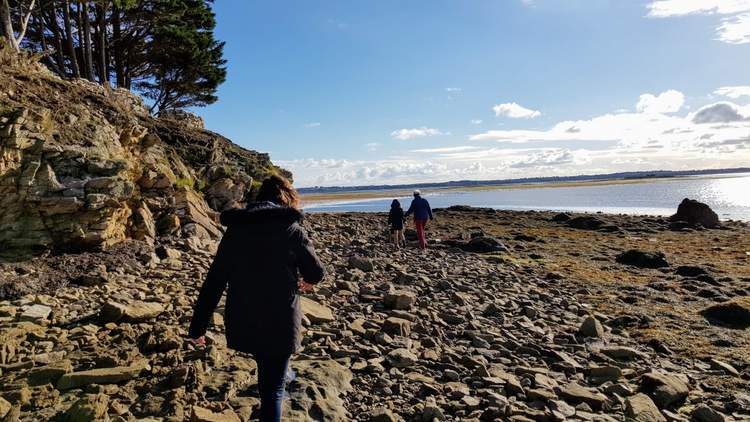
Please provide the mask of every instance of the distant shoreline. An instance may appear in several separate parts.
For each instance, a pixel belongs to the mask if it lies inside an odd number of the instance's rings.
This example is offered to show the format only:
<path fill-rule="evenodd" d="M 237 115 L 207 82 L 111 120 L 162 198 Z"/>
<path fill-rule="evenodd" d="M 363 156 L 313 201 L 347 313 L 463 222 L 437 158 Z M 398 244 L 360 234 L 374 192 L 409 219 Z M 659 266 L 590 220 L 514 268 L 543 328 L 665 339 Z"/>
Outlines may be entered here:
<path fill-rule="evenodd" d="M 742 172 L 735 173 L 701 174 L 695 175 L 627 178 L 596 180 L 532 182 L 500 184 L 479 184 L 426 188 L 421 189 L 426 195 L 438 192 L 483 191 L 558 188 L 616 185 L 641 184 L 662 181 L 675 181 L 690 178 L 713 178 L 734 177 Z M 326 203 L 344 201 L 359 201 L 411 196 L 413 189 L 402 187 L 395 187 L 390 189 L 386 188 L 378 190 L 358 190 L 354 189 L 350 191 L 314 193 L 302 193 L 303 204 L 310 205 L 310 204 L 321 205 Z"/>

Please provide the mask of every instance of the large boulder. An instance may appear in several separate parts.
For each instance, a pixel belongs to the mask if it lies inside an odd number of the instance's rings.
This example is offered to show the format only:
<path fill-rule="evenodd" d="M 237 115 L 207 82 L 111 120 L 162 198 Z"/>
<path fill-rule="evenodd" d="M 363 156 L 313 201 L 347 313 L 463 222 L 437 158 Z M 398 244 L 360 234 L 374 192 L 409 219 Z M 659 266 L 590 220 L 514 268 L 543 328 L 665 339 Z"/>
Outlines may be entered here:
<path fill-rule="evenodd" d="M 493 237 L 487 236 L 477 236 L 468 241 L 462 248 L 463 249 L 469 252 L 478 253 L 507 252 L 509 251 L 502 242 Z"/>
<path fill-rule="evenodd" d="M 660 409 L 664 409 L 673 408 L 682 404 L 688 396 L 690 390 L 686 382 L 680 377 L 676 375 L 658 372 L 650 372 L 641 376 L 641 391 L 649 396 Z"/>
<path fill-rule="evenodd" d="M 598 218 L 594 216 L 580 216 L 567 220 L 566 224 L 570 227 L 585 230 L 596 230 L 600 228 L 606 224 L 605 222 Z"/>
<path fill-rule="evenodd" d="M 295 360 L 291 365 L 296 374 L 296 378 L 288 385 L 289 400 L 285 400 L 282 419 L 293 421 L 313 420 L 337 422 L 341 422 L 353 420 L 346 410 L 343 398 L 352 388 L 351 383 L 353 376 L 349 370 L 334 360 Z"/>
<path fill-rule="evenodd" d="M 685 198 L 679 205 L 676 213 L 670 217 L 670 221 L 681 221 L 693 225 L 700 225 L 704 227 L 711 228 L 717 227 L 719 224 L 719 220 L 718 216 L 707 204 L 691 199 Z"/>
<path fill-rule="evenodd" d="M 616 257 L 616 262 L 622 264 L 642 268 L 650 268 L 654 269 L 657 268 L 668 267 L 669 265 L 663 253 L 657 252 L 648 252 L 632 249 L 622 253 Z"/>
<path fill-rule="evenodd" d="M 715 304 L 705 308 L 702 312 L 703 316 L 711 323 L 731 328 L 741 329 L 750 328 L 750 297 L 742 297 Z"/>

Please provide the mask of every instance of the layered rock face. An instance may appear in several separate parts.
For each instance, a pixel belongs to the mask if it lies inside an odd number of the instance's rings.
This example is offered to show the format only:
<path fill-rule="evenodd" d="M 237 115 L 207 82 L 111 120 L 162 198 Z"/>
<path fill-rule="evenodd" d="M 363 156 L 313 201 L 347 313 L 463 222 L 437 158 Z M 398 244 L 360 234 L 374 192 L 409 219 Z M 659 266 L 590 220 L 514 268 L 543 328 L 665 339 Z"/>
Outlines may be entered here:
<path fill-rule="evenodd" d="M 124 90 L 113 90 L 85 81 L 62 81 L 35 64 L 19 64 L 5 57 L 0 62 L 0 159 L 0 252 L 5 255 L 53 250 L 84 250 L 105 248 L 126 239 L 153 241 L 158 235 L 176 235 L 200 239 L 217 238 L 221 234 L 216 211 L 239 205 L 254 181 L 278 170 L 270 161 L 268 155 L 246 150 L 203 128 L 200 119 L 185 113 L 172 114 L 160 120 L 149 116 L 140 98 Z"/>

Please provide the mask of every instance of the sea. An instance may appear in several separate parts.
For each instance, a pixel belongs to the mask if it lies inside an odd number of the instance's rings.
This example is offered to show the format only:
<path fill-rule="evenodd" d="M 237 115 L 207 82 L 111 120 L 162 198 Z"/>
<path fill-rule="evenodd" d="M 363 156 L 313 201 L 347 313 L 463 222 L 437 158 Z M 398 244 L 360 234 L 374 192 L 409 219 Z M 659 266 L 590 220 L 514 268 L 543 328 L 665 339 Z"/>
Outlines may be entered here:
<path fill-rule="evenodd" d="M 479 189 L 439 189 L 423 192 L 433 208 L 443 208 L 455 205 L 462 205 L 509 210 L 536 210 L 643 215 L 667 216 L 674 213 L 679 203 L 685 198 L 695 199 L 707 204 L 724 220 L 737 220 L 750 221 L 750 173 L 711 175 L 647 180 L 634 183 L 620 183 L 588 185 L 565 185 L 545 184 L 533 186 Z M 388 196 L 388 192 L 374 191 L 373 197 L 365 199 L 335 200 L 316 202 L 304 202 L 305 212 L 387 212 L 393 199 L 399 199 L 405 208 L 409 206 L 410 197 Z"/>

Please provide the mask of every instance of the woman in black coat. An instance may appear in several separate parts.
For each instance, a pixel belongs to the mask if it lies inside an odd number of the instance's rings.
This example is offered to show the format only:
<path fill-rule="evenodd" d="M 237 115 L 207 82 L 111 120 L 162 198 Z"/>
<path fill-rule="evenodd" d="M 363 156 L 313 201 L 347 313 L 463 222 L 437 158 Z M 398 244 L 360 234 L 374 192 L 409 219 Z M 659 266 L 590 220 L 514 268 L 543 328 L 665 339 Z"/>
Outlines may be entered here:
<path fill-rule="evenodd" d="M 227 346 L 253 355 L 258 365 L 258 384 L 261 401 L 261 421 L 280 421 L 281 404 L 284 392 L 284 380 L 290 356 L 300 347 L 301 337 L 300 331 L 301 315 L 298 293 L 299 288 L 306 289 L 323 279 L 324 270 L 305 231 L 300 225 L 303 215 L 297 208 L 299 201 L 297 193 L 287 180 L 279 176 L 271 176 L 263 182 L 256 199 L 244 209 L 229 210 L 222 213 L 221 222 L 227 228 L 200 292 L 189 329 L 189 337 L 202 343 L 210 318 L 227 287 L 225 318 Z"/>

